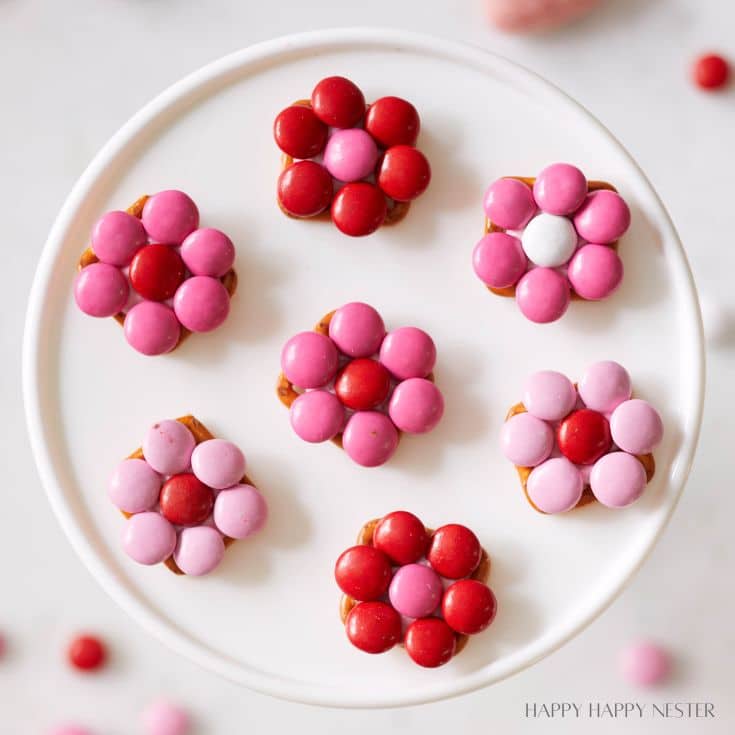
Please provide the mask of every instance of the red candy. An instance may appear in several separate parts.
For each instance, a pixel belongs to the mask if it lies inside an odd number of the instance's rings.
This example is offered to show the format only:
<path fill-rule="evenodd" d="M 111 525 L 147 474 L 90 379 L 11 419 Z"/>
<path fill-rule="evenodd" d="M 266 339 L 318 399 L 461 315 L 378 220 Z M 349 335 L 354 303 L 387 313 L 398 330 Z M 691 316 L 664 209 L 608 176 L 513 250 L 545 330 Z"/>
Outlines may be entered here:
<path fill-rule="evenodd" d="M 331 214 L 334 223 L 340 231 L 351 236 L 362 236 L 370 234 L 379 228 L 384 221 L 387 213 L 387 206 L 384 195 L 375 185 L 365 182 L 356 182 L 347 184 L 338 191 L 332 203 Z"/>
<path fill-rule="evenodd" d="M 592 464 L 609 451 L 611 444 L 611 434 L 608 420 L 599 412 L 585 408 L 573 412 L 562 421 L 557 430 L 557 439 L 560 451 L 567 459 L 576 464 Z"/>
<path fill-rule="evenodd" d="M 401 640 L 401 619 L 399 613 L 388 604 L 384 602 L 371 601 L 358 603 L 348 614 L 345 625 L 348 638 L 353 645 L 365 652 L 374 654 L 386 652 Z"/>
<path fill-rule="evenodd" d="M 415 148 L 407 145 L 398 145 L 390 148 L 386 151 L 380 164 L 377 179 L 377 184 L 383 192 L 394 200 L 404 202 L 414 199 L 424 192 L 429 185 L 431 174 L 429 163 L 425 156 Z"/>
<path fill-rule="evenodd" d="M 321 165 L 309 160 L 304 160 L 292 164 L 280 174 L 277 185 L 277 194 L 280 204 L 287 213 L 296 217 L 310 217 L 319 214 L 329 206 L 333 193 L 332 179 L 328 171 Z"/>
<path fill-rule="evenodd" d="M 365 129 L 376 141 L 380 145 L 385 148 L 397 145 L 415 145 L 420 129 L 420 122 L 418 113 L 415 107 L 407 101 L 393 96 L 388 96 L 376 100 L 367 110 L 365 121 Z"/>
<path fill-rule="evenodd" d="M 720 88 L 727 83 L 729 76 L 729 64 L 724 58 L 716 54 L 708 54 L 700 57 L 695 61 L 692 71 L 692 75 L 695 82 L 700 88 L 708 90 Z"/>
<path fill-rule="evenodd" d="M 448 524 L 437 529 L 432 537 L 427 557 L 431 565 L 438 574 L 449 579 L 457 579 L 468 576 L 476 569 L 480 561 L 482 552 L 480 543 L 475 534 L 468 528 L 459 524 Z"/>
<path fill-rule="evenodd" d="M 214 499 L 212 490 L 191 473 L 183 473 L 171 477 L 164 484 L 161 490 L 159 500 L 161 514 L 170 522 L 177 525 L 193 525 L 201 523 L 206 520 L 212 510 Z"/>
<path fill-rule="evenodd" d="M 458 633 L 469 635 L 478 633 L 488 627 L 495 617 L 497 609 L 497 604 L 495 596 L 488 586 L 476 580 L 468 579 L 463 579 L 453 583 L 446 589 L 442 602 L 442 615 L 449 626 Z"/>
<path fill-rule="evenodd" d="M 293 105 L 283 110 L 276 118 L 274 124 L 274 137 L 279 148 L 284 152 L 294 158 L 303 159 L 310 158 L 321 153 L 327 143 L 328 127 L 315 114 L 311 108 L 303 105 Z"/>
<path fill-rule="evenodd" d="M 370 601 L 379 599 L 387 592 L 392 576 L 392 569 L 390 561 L 386 554 L 373 546 L 365 545 L 358 545 L 348 549 L 340 555 L 335 566 L 335 579 L 342 592 L 359 601 Z"/>
<path fill-rule="evenodd" d="M 70 664 L 75 668 L 84 671 L 91 671 L 100 668 L 104 663 L 106 659 L 106 649 L 103 643 L 97 637 L 86 635 L 82 635 L 73 639 L 70 644 L 67 654 Z"/>
<path fill-rule="evenodd" d="M 385 400 L 390 389 L 390 375 L 385 367 L 375 360 L 368 358 L 357 358 L 348 363 L 338 374 L 334 385 L 336 395 L 345 406 L 354 410 L 369 410 L 375 408 Z"/>
<path fill-rule="evenodd" d="M 322 122 L 331 127 L 346 128 L 355 126 L 362 118 L 365 112 L 365 100 L 363 94 L 355 84 L 344 77 L 335 76 L 323 79 L 315 87 L 311 96 L 311 104 L 315 114 Z"/>
<path fill-rule="evenodd" d="M 432 617 L 415 619 L 407 628 L 405 636 L 405 644 L 406 650 L 413 661 L 423 667 L 434 668 L 442 665 L 448 662 L 454 653 L 456 646 L 456 640 L 454 632 L 443 619 Z"/>
<path fill-rule="evenodd" d="M 131 261 L 129 275 L 131 285 L 141 296 L 152 301 L 164 301 L 173 297 L 178 287 L 184 281 L 185 273 L 185 267 L 183 261 L 177 251 L 172 246 L 161 244 L 150 244 L 139 249 Z"/>
<path fill-rule="evenodd" d="M 396 564 L 403 565 L 417 562 L 425 554 L 429 538 L 423 523 L 414 515 L 405 511 L 397 511 L 388 514 L 381 519 L 376 526 L 373 533 L 373 545 L 382 551 Z"/>

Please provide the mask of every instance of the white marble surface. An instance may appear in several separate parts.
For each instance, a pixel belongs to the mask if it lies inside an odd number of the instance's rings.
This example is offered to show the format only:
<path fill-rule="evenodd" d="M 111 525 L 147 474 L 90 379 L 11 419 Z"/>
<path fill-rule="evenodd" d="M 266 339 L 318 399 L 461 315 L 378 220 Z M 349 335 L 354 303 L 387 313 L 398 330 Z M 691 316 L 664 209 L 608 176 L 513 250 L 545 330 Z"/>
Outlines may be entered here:
<path fill-rule="evenodd" d="M 735 716 L 732 698 L 732 661 L 735 654 L 732 519 L 735 497 L 726 477 L 732 466 L 729 378 L 735 365 L 732 348 L 722 344 L 709 353 L 708 397 L 700 449 L 688 487 L 673 520 L 654 553 L 619 600 L 581 636 L 533 668 L 495 687 L 451 701 L 403 710 L 360 712 L 318 709 L 282 702 L 242 690 L 180 659 L 143 633 L 116 608 L 82 567 L 62 535 L 40 487 L 27 443 L 20 394 L 20 351 L 26 295 L 47 230 L 70 187 L 93 154 L 128 116 L 165 86 L 209 60 L 250 43 L 284 33 L 329 26 L 380 24 L 444 35 L 490 48 L 534 69 L 572 94 L 608 125 L 636 157 L 666 202 L 687 248 L 702 293 L 715 303 L 732 305 L 731 272 L 735 256 L 730 239 L 733 213 L 727 176 L 733 163 L 732 136 L 735 89 L 718 96 L 698 94 L 687 81 L 687 66 L 693 54 L 713 47 L 735 56 L 735 6 L 720 0 L 610 0 L 600 12 L 559 33 L 528 39 L 504 37 L 485 26 L 480 2 L 374 0 L 370 5 L 327 0 L 258 5 L 234 0 L 67 0 L 0 0 L 1 110 L 0 121 L 0 199 L 3 203 L 6 295 L 0 317 L 2 432 L 0 455 L 5 474 L 0 530 L 0 628 L 9 639 L 9 651 L 0 665 L 0 733 L 40 732 L 59 719 L 79 719 L 101 735 L 140 733 L 137 713 L 148 699 L 162 693 L 184 700 L 195 714 L 197 735 L 297 730 L 307 733 L 418 730 L 436 734 L 450 727 L 466 732 L 732 732 Z M 716 720 L 525 720 L 525 702 L 706 701 L 714 703 Z M 653 692 L 637 692 L 620 680 L 613 665 L 618 648 L 637 635 L 655 635 L 671 647 L 678 658 L 677 674 L 669 685 Z M 69 632 L 87 627 L 107 636 L 113 648 L 113 664 L 100 675 L 83 679 L 66 669 L 61 652 Z"/>

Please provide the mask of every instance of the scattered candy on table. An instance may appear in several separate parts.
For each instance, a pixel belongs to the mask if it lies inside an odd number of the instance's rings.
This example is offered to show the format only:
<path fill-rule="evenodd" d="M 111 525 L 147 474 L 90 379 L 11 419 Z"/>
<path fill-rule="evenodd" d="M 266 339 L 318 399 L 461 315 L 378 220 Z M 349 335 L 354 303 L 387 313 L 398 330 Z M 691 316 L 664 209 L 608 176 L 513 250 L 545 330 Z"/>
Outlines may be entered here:
<path fill-rule="evenodd" d="M 378 466 L 388 461 L 398 447 L 400 432 L 419 434 L 431 431 L 442 418 L 444 407 L 442 394 L 433 381 L 432 371 L 436 360 L 436 348 L 430 335 L 415 327 L 401 327 L 387 334 L 382 317 L 372 306 L 352 301 L 326 316 L 314 331 L 302 332 L 289 339 L 282 350 L 278 392 L 279 399 L 289 408 L 291 426 L 298 436 L 308 442 L 337 441 L 355 463 L 368 467 Z"/>
<path fill-rule="evenodd" d="M 654 642 L 642 640 L 630 644 L 621 650 L 618 663 L 621 674 L 630 683 L 643 687 L 653 686 L 664 682 L 669 676 L 672 666 L 671 658 L 667 650 Z"/>
<path fill-rule="evenodd" d="M 186 735 L 190 729 L 190 717 L 187 711 L 181 707 L 165 699 L 159 699 L 150 703 L 143 712 L 141 717 L 145 735 Z"/>
<path fill-rule="evenodd" d="M 500 178 L 486 190 L 483 204 L 486 217 L 485 235 L 475 246 L 472 258 L 475 273 L 488 289 L 499 295 L 514 296 L 521 312 L 532 322 L 547 323 L 561 318 L 568 308 L 572 294 L 584 300 L 602 300 L 614 293 L 623 279 L 623 264 L 616 250 L 617 241 L 630 226 L 630 212 L 626 203 L 608 184 L 588 181 L 579 169 L 567 163 L 555 163 L 544 168 L 536 179 Z"/>
<path fill-rule="evenodd" d="M 564 374 L 551 371 L 541 371 L 530 376 L 525 383 L 522 402 L 512 407 L 500 432 L 500 442 L 503 453 L 516 467 L 528 500 L 535 509 L 547 514 L 564 512 L 594 499 L 611 508 L 623 508 L 639 499 L 656 468 L 651 452 L 663 439 L 663 423 L 657 411 L 646 401 L 632 397 L 631 377 L 622 366 L 612 361 L 602 361 L 589 366 L 576 388 Z"/>
<path fill-rule="evenodd" d="M 730 67 L 728 61 L 718 54 L 711 53 L 699 56 L 694 62 L 692 69 L 692 77 L 696 85 L 700 88 L 707 91 L 711 91 L 723 88 L 728 83 L 730 75 Z"/>
<path fill-rule="evenodd" d="M 70 664 L 75 668 L 82 671 L 93 671 L 99 669 L 105 664 L 107 657 L 107 651 L 103 642 L 98 637 L 89 635 L 81 635 L 76 637 L 71 641 L 67 651 L 67 657 Z"/>
<path fill-rule="evenodd" d="M 427 159 L 415 146 L 420 128 L 419 116 L 413 105 L 399 97 L 384 97 L 367 106 L 362 91 L 350 80 L 337 76 L 323 79 L 316 85 L 309 101 L 301 100 L 282 110 L 274 120 L 274 139 L 284 155 L 283 166 L 277 185 L 277 197 L 281 209 L 291 217 L 308 218 L 324 213 L 331 204 L 331 220 L 341 232 L 356 237 L 371 234 L 383 224 L 396 222 L 404 216 L 411 201 L 421 195 L 429 185 L 431 172 Z"/>
<path fill-rule="evenodd" d="M 227 543 L 235 539 L 243 539 L 259 531 L 267 519 L 267 506 L 263 497 L 245 475 L 246 461 L 240 449 L 231 442 L 213 437 L 203 425 L 190 415 L 181 419 L 160 421 L 149 429 L 139 450 L 118 465 L 109 480 L 108 495 L 113 504 L 128 517 L 122 536 L 123 550 L 134 560 L 146 566 L 163 562 L 174 572 L 200 577 L 214 570 L 222 560 Z"/>
<path fill-rule="evenodd" d="M 335 565 L 335 579 L 343 594 L 339 609 L 348 639 L 354 646 L 367 653 L 382 653 L 402 642 L 413 661 L 421 666 L 431 668 L 445 664 L 465 645 L 468 636 L 481 632 L 491 624 L 496 615 L 497 603 L 494 594 L 485 583 L 489 575 L 490 563 L 475 534 L 469 529 L 458 524 L 449 524 L 432 532 L 414 515 L 405 511 L 396 511 L 362 526 L 356 545 L 342 552 Z"/>
<path fill-rule="evenodd" d="M 485 0 L 487 19 L 495 26 L 503 31 L 515 33 L 525 33 L 537 31 L 550 30 L 570 22 L 592 10 L 599 5 L 599 0 Z"/>
<path fill-rule="evenodd" d="M 234 267 L 235 247 L 225 234 L 213 228 L 199 228 L 199 212 L 193 201 L 183 191 L 167 190 L 141 199 L 126 211 L 109 211 L 94 226 L 90 247 L 83 253 L 74 286 L 76 304 L 86 314 L 97 317 L 114 317 L 123 325 L 125 338 L 134 349 L 145 355 L 155 355 L 171 352 L 190 332 L 209 332 L 221 325 L 229 313 L 230 301 L 236 286 Z"/>

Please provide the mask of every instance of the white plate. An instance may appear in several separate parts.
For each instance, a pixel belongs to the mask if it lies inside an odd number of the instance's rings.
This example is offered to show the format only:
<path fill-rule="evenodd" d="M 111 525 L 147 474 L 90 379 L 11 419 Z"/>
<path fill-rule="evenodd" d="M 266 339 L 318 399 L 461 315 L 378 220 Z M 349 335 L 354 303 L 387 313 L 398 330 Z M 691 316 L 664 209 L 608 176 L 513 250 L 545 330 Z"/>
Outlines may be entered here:
<path fill-rule="evenodd" d="M 681 245 L 658 198 L 635 163 L 604 128 L 558 90 L 518 66 L 475 48 L 401 32 L 362 29 L 322 31 L 277 39 L 225 57 L 172 86 L 131 119 L 98 154 L 65 203 L 46 244 L 31 295 L 24 353 L 25 400 L 33 449 L 50 500 L 75 549 L 100 583 L 135 619 L 177 651 L 246 686 L 290 699 L 339 706 L 391 706 L 430 701 L 493 683 L 540 659 L 582 629 L 614 598 L 651 548 L 676 503 L 692 460 L 702 412 L 703 347 L 695 290 Z M 406 438 L 388 466 L 370 470 L 357 466 L 331 444 L 311 446 L 295 437 L 274 392 L 281 345 L 289 337 L 348 300 L 363 300 L 378 306 L 390 328 L 413 323 L 431 332 L 439 348 L 436 378 L 446 397 L 446 418 L 430 436 Z M 229 320 L 214 335 L 195 335 L 172 355 L 150 359 L 131 351 L 114 321 L 87 318 L 72 303 L 71 288 L 77 259 L 95 219 L 107 209 L 124 207 L 140 195 L 171 187 L 184 189 L 199 203 L 204 222 L 228 231 L 238 247 L 239 288 Z M 381 656 L 366 656 L 349 645 L 338 619 L 333 563 L 365 520 L 399 508 L 411 509 L 431 527 L 454 521 L 473 527 L 494 560 L 491 582 L 500 603 L 497 621 L 450 664 L 435 671 L 418 668 L 400 648 Z M 656 456 L 659 471 L 640 502 L 621 512 L 596 505 L 556 518 L 536 514 L 522 497 L 514 469 L 500 454 L 496 437 L 506 408 L 519 399 L 522 380 L 533 369 L 556 368 L 576 379 L 589 362 L 615 358 L 630 368 L 636 392 L 660 407 L 667 435 Z M 435 178 L 403 222 L 365 239 L 348 239 L 327 223 L 292 221 L 281 214 L 273 198 L 280 160 L 271 134 L 273 116 L 291 101 L 308 95 L 318 78 L 343 73 L 361 85 L 368 100 L 391 94 L 408 97 L 420 111 L 423 127 L 418 146 L 429 156 Z M 524 320 L 513 301 L 490 296 L 471 271 L 470 254 L 483 226 L 480 202 L 485 185 L 502 174 L 533 174 L 555 159 L 576 162 L 589 176 L 613 181 L 632 205 L 633 224 L 620 247 L 627 273 L 620 292 L 603 304 L 574 303 L 562 321 L 543 327 Z M 218 435 L 236 441 L 248 455 L 251 474 L 270 500 L 271 520 L 260 536 L 231 546 L 219 571 L 205 579 L 177 578 L 165 569 L 140 567 L 123 556 L 118 542 L 123 521 L 106 498 L 106 478 L 119 459 L 137 446 L 151 422 L 192 411 Z"/>

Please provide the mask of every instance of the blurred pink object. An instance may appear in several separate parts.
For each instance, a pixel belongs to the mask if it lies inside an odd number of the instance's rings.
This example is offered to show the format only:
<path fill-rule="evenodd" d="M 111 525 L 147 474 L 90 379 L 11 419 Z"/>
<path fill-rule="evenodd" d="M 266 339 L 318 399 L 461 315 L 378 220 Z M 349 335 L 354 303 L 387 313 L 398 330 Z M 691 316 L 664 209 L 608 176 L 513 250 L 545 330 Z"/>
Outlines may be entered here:
<path fill-rule="evenodd" d="M 590 11 L 600 4 L 600 0 L 486 0 L 486 12 L 491 23 L 501 30 L 513 33 L 524 33 L 555 28 L 571 21 Z"/>
<path fill-rule="evenodd" d="M 165 699 L 160 699 L 151 703 L 143 713 L 142 718 L 144 729 L 146 735 L 184 735 L 189 731 L 190 721 L 188 713 L 180 707 Z"/>
<path fill-rule="evenodd" d="M 635 685 L 646 687 L 662 683 L 669 675 L 671 668 L 671 658 L 668 652 L 660 646 L 652 642 L 643 640 L 635 642 L 627 646 L 620 652 L 619 665 L 621 673 L 626 680 Z"/>

